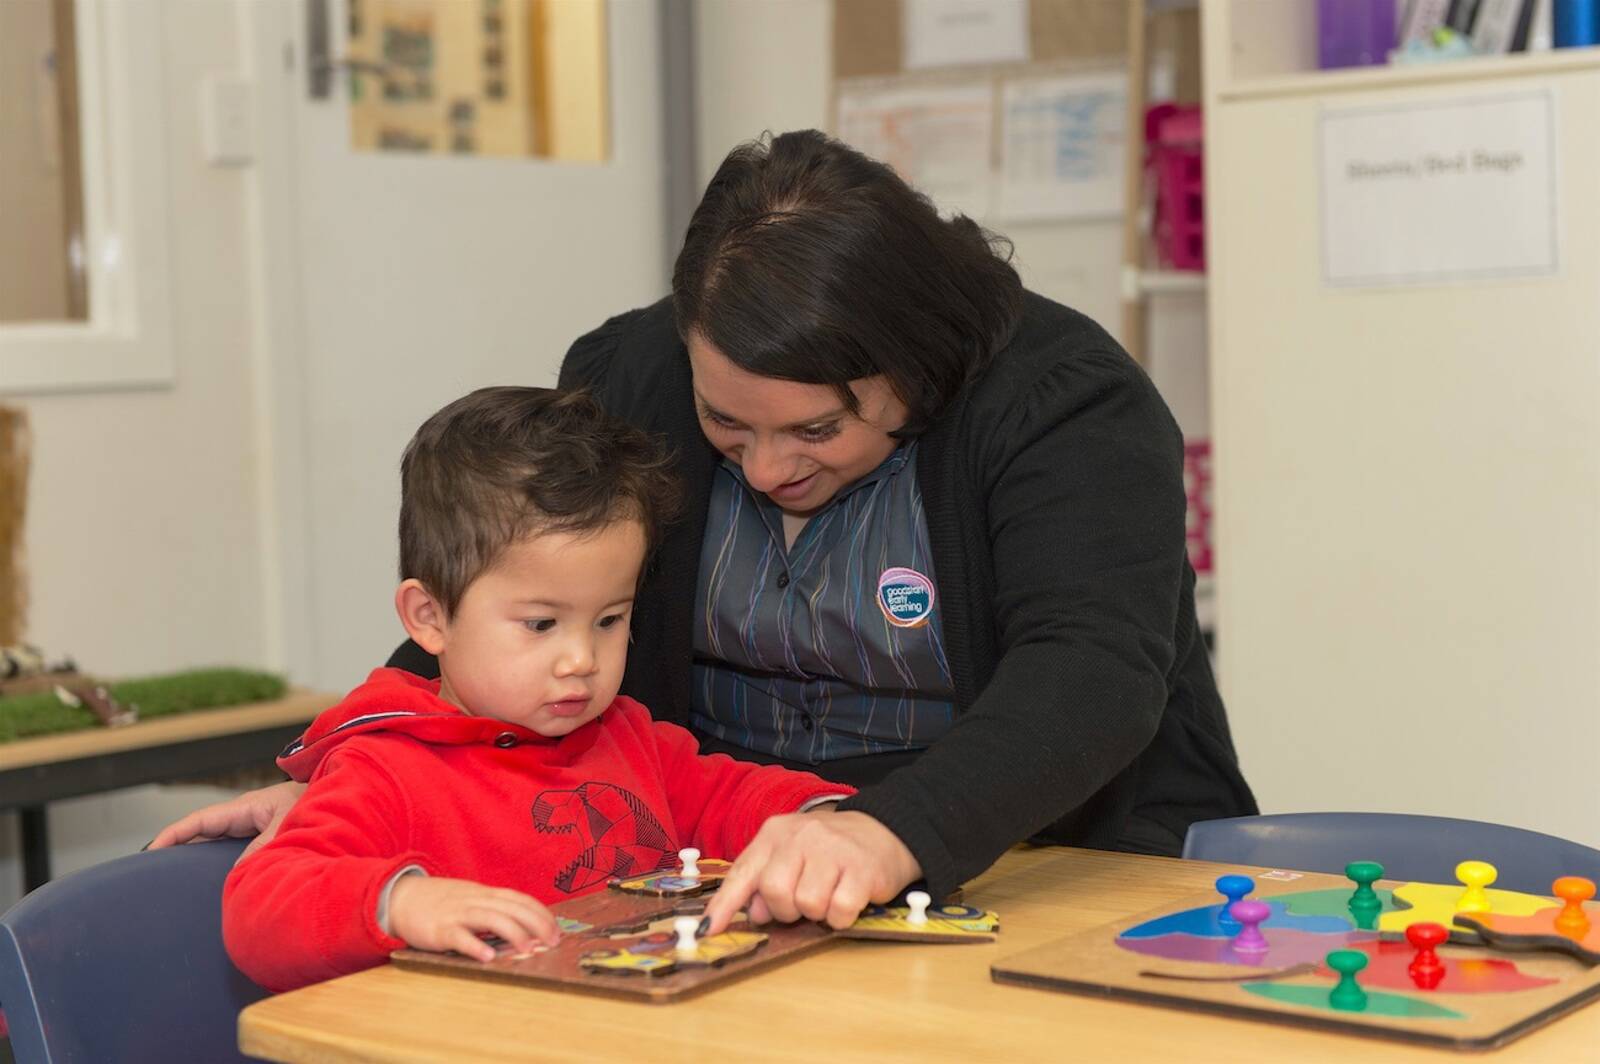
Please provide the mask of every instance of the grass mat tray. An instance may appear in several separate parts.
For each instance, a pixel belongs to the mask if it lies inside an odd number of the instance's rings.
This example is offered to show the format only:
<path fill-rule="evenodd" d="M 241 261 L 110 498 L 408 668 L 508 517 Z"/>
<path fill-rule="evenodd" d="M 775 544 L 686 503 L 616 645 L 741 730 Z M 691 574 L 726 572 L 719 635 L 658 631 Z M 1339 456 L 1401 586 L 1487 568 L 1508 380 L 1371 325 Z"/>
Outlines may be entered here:
<path fill-rule="evenodd" d="M 110 694 L 119 704 L 137 706 L 141 722 L 174 714 L 278 699 L 285 696 L 289 687 L 283 677 L 271 673 L 233 668 L 212 668 L 105 683 Z M 51 691 L 0 697 L 0 742 L 101 727 L 90 709 L 63 704 Z M 82 678 L 68 680 L 74 684 Z"/>

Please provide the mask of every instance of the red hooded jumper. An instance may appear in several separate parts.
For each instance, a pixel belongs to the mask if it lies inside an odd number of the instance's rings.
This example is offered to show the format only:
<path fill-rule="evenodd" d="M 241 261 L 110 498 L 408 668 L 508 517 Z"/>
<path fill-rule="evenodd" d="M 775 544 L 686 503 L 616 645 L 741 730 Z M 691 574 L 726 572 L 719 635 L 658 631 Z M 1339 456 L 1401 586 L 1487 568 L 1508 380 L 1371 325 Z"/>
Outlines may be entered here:
<path fill-rule="evenodd" d="M 277 763 L 294 778 L 310 784 L 271 843 L 233 869 L 224 887 L 223 926 L 227 949 L 240 970 L 262 986 L 280 991 L 374 966 L 405 944 L 377 924 L 377 903 L 384 885 L 402 868 L 417 864 L 429 874 L 515 889 L 549 904 L 602 888 L 611 876 L 638 874 L 672 864 L 680 847 L 695 846 L 707 857 L 733 859 L 770 815 L 792 812 L 812 798 L 851 793 L 851 789 L 804 773 L 699 754 L 695 738 L 682 727 L 652 720 L 645 707 L 621 696 L 597 718 L 562 738 L 548 738 L 514 724 L 467 714 L 439 698 L 439 684 L 396 669 L 380 669 L 285 750 Z"/>

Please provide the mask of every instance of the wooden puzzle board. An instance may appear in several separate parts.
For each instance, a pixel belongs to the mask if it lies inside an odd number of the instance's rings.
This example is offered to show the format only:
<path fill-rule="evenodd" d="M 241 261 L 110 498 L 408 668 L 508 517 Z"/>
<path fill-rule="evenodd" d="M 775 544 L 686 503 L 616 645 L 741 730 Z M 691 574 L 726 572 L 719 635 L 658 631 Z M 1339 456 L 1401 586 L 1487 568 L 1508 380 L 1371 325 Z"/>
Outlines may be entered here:
<path fill-rule="evenodd" d="M 1458 1014 L 1453 1017 L 1406 1016 L 1346 1011 L 1273 999 L 1246 987 L 1271 984 L 1313 1001 L 1335 984 L 1333 973 L 1302 967 L 1296 974 L 1240 981 L 1241 975 L 1285 970 L 1269 948 L 1258 967 L 1175 959 L 1133 951 L 1118 944 L 1118 936 L 1150 920 L 1221 903 L 1215 892 L 1187 896 L 1138 915 L 1052 942 L 993 964 L 990 975 L 997 982 L 1117 998 L 1176 1008 L 1467 1050 L 1498 1047 L 1600 997 L 1600 969 L 1559 953 L 1508 952 L 1452 942 L 1437 950 L 1444 962 L 1491 959 L 1511 962 L 1527 978 L 1556 980 L 1552 984 L 1513 991 L 1451 992 L 1444 983 L 1432 991 L 1377 988 L 1362 978 L 1363 989 L 1434 1005 Z M 1269 902 L 1316 890 L 1352 890 L 1349 879 L 1305 872 L 1283 882 L 1257 877 L 1253 897 Z M 1269 943 L 1288 941 L 1270 922 L 1262 927 Z M 1161 977 L 1173 975 L 1228 980 L 1207 982 Z M 1392 951 L 1412 952 L 1406 943 L 1382 943 Z M 1344 948 L 1346 943 L 1331 934 L 1328 949 Z M 1406 884 L 1379 880 L 1379 892 Z M 1383 940 L 1399 937 L 1385 932 Z"/>
<path fill-rule="evenodd" d="M 679 967 L 664 974 L 589 972 L 580 967 L 580 956 L 591 951 L 622 948 L 645 933 L 640 931 L 612 936 L 605 931 L 617 925 L 635 925 L 654 919 L 669 927 L 673 916 L 703 908 L 706 897 L 679 900 L 605 890 L 554 905 L 551 911 L 570 928 L 573 922 L 590 926 L 583 930 L 565 930 L 558 947 L 544 951 L 520 956 L 503 947 L 495 960 L 487 964 L 458 955 L 407 949 L 392 953 L 393 962 L 402 968 L 603 995 L 637 1001 L 668 1003 L 683 1000 L 720 984 L 787 962 L 802 954 L 838 941 L 826 926 L 810 922 L 787 925 L 769 924 L 756 929 L 769 937 L 753 954 L 731 958 L 718 967 Z M 735 923 L 733 930 L 745 930 L 746 924 Z"/>

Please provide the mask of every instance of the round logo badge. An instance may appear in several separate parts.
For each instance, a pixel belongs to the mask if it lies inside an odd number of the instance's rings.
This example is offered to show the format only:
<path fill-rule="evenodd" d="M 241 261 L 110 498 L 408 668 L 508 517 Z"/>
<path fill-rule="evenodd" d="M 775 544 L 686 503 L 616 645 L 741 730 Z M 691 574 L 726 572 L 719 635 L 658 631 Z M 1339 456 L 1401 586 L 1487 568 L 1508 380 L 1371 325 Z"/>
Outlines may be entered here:
<path fill-rule="evenodd" d="M 932 615 L 935 597 L 934 587 L 928 577 L 910 568 L 896 567 L 884 571 L 878 580 L 877 598 L 879 606 L 888 622 L 896 627 L 909 628 L 925 624 Z"/>

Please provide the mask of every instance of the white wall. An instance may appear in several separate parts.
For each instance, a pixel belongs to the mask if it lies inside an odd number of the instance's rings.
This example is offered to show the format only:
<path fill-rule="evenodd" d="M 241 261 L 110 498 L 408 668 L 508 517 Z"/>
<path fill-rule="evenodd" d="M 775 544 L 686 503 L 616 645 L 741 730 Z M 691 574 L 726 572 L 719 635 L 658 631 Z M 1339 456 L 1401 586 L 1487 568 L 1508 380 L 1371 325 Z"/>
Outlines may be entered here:
<path fill-rule="evenodd" d="M 176 383 L 157 390 L 48 395 L 19 400 L 31 419 L 34 447 L 26 536 L 32 601 L 29 640 L 55 653 L 71 653 L 85 669 L 107 676 L 139 675 L 212 664 L 264 665 L 258 459 L 251 393 L 250 343 L 253 310 L 246 278 L 250 269 L 243 171 L 206 167 L 198 141 L 197 84 L 204 74 L 232 69 L 238 57 L 233 4 L 199 0 L 170 0 L 162 6 L 169 174 Z M 57 804 L 51 810 L 55 872 L 64 872 L 135 849 L 172 818 L 220 793 L 208 789 L 151 787 Z M 0 843 L 0 907 L 21 893 L 15 834 L 9 816 Z"/>

